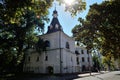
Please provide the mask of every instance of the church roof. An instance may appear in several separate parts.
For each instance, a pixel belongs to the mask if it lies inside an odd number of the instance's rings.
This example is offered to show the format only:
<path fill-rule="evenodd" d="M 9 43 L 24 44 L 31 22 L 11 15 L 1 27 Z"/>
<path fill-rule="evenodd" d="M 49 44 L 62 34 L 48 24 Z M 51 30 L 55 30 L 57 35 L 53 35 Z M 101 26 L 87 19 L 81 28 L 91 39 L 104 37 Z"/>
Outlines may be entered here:
<path fill-rule="evenodd" d="M 58 14 L 56 10 L 54 10 L 53 13 L 53 18 L 51 22 L 50 26 L 48 26 L 48 30 L 47 33 L 52 33 L 58 31 L 62 31 L 62 27 L 60 23 L 59 22 L 58 17 L 57 19 Z"/>

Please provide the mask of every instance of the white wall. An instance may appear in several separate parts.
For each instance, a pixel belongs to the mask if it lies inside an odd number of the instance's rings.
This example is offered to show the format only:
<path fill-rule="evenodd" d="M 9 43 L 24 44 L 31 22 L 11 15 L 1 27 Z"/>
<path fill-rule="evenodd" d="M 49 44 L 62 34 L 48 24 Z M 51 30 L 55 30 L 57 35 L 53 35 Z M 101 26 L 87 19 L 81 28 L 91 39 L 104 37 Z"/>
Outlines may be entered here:
<path fill-rule="evenodd" d="M 43 54 L 35 53 L 31 53 L 26 56 L 26 58 L 24 68 L 29 68 L 30 66 L 30 70 L 28 70 L 28 71 L 36 73 L 46 73 L 47 72 L 46 69 L 48 66 L 52 66 L 54 69 L 54 73 L 59 73 L 60 72 L 59 69 L 60 71 L 59 65 L 60 67 L 59 62 L 60 64 L 59 57 L 59 53 L 58 55 L 59 50 L 53 50 L 55 51 L 50 51 L 42 53 Z M 46 62 L 45 58 L 47 54 L 48 58 L 48 59 Z M 28 57 L 30 57 L 30 62 L 28 61 Z M 37 60 L 37 57 L 39 57 L 39 61 L 35 61 Z"/>
<path fill-rule="evenodd" d="M 50 41 L 50 48 L 47 49 L 47 51 L 40 54 L 38 53 L 34 50 L 28 50 L 26 57 L 25 63 L 24 66 L 24 71 L 30 71 L 36 73 L 47 73 L 47 68 L 48 66 L 52 66 L 54 70 L 53 70 L 55 74 L 58 73 L 60 73 L 60 67 L 62 71 L 62 73 L 73 73 L 81 71 L 80 69 L 82 65 L 88 65 L 87 58 L 88 56 L 87 51 L 88 50 L 84 49 L 84 54 L 76 55 L 75 52 L 75 43 L 74 39 L 68 36 L 65 33 L 58 31 L 53 33 L 47 34 L 40 36 L 42 39 Z M 78 56 L 80 61 L 79 60 L 80 64 L 78 66 L 77 63 L 76 57 Z M 71 48 L 67 49 L 66 47 L 66 42 L 70 43 L 69 44 L 69 47 Z M 85 62 L 81 62 L 81 57 L 85 57 Z M 82 48 L 77 48 L 77 50 L 81 53 Z M 46 61 L 45 62 L 45 57 L 48 56 L 48 60 Z M 30 62 L 28 61 L 28 57 L 32 58 L 31 59 Z M 60 56 L 61 58 L 61 63 L 62 61 L 61 65 L 63 66 L 60 66 Z M 37 60 L 37 57 L 39 57 L 39 61 L 35 61 Z"/>
<path fill-rule="evenodd" d="M 59 31 L 57 32 L 52 33 L 48 34 L 45 34 L 39 37 L 45 40 L 43 41 L 47 40 L 50 41 L 50 49 L 54 49 L 59 48 L 60 44 L 59 46 Z"/>
<path fill-rule="evenodd" d="M 62 51 L 63 53 L 62 58 L 63 64 L 62 62 L 63 69 L 63 73 L 73 73 L 77 71 L 75 69 L 76 65 L 76 54 L 69 51 L 70 50 L 64 49 Z"/>
<path fill-rule="evenodd" d="M 69 50 L 73 52 L 75 52 L 75 40 L 64 33 L 61 33 L 61 39 L 62 43 L 61 41 L 61 47 L 64 48 L 66 47 L 66 42 L 70 43 L 69 44 L 70 49 Z"/>
<path fill-rule="evenodd" d="M 77 46 L 76 49 L 80 54 L 79 53 L 80 63 L 80 68 L 81 66 L 81 69 L 84 64 L 87 69 L 90 65 L 92 67 L 93 66 L 92 61 L 92 55 L 89 53 L 88 55 L 87 50 L 88 49 Z M 82 57 L 84 57 L 84 62 L 82 62 Z M 84 53 L 84 54 L 81 53 L 82 49 Z M 89 56 L 89 60 L 88 62 L 88 58 Z"/>

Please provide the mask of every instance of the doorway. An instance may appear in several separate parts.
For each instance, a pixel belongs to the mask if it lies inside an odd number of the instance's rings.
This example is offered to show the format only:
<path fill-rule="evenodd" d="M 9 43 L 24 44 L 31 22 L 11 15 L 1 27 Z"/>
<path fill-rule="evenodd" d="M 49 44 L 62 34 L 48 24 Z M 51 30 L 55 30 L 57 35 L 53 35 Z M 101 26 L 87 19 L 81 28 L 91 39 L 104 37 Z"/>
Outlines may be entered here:
<path fill-rule="evenodd" d="M 54 70 L 52 66 L 48 66 L 47 69 L 46 69 L 48 74 L 53 74 Z"/>

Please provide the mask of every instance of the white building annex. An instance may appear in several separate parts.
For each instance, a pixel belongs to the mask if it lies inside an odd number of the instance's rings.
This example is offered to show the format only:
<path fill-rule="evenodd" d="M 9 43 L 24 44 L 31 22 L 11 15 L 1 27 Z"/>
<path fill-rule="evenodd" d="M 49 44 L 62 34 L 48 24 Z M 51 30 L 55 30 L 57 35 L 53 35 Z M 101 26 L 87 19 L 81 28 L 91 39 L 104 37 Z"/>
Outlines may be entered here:
<path fill-rule="evenodd" d="M 50 26 L 48 26 L 48 30 L 46 34 L 40 36 L 47 44 L 47 50 L 41 53 L 41 54 L 35 51 L 35 49 L 29 49 L 26 54 L 24 63 L 24 67 L 23 71 L 26 72 L 31 72 L 36 73 L 47 74 L 51 73 L 56 74 L 73 73 L 78 73 L 82 71 L 88 70 L 88 66 L 92 65 L 92 62 L 91 55 L 88 55 L 87 50 L 85 48 L 83 49 L 79 47 L 76 48 L 75 45 L 75 40 L 71 37 L 70 37 L 64 33 L 61 24 L 59 22 L 57 17 L 58 15 L 56 10 L 54 10 L 53 13 L 53 18 L 51 22 Z M 82 62 L 82 60 L 84 56 L 84 60 Z M 82 54 L 81 52 L 82 50 Z M 90 60 L 87 60 L 88 59 Z"/>
<path fill-rule="evenodd" d="M 78 54 L 80 61 L 80 67 L 82 68 L 80 68 L 82 72 L 86 71 L 90 71 L 88 70 L 92 69 L 93 65 L 92 58 L 91 54 L 89 54 L 88 50 L 85 48 L 78 46 L 77 46 L 75 50 L 78 51 L 79 55 Z"/>

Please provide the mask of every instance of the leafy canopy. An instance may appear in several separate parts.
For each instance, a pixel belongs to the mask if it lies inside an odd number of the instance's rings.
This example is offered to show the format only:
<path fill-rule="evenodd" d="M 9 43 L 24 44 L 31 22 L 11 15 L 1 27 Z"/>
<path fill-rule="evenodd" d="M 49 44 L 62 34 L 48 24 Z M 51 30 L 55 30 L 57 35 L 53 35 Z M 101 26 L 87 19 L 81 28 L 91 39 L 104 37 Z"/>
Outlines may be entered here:
<path fill-rule="evenodd" d="M 73 0 L 73 4 L 72 2 L 71 5 L 70 5 L 64 2 L 66 1 L 64 0 L 56 0 L 61 4 L 65 4 L 65 10 L 65 11 L 69 11 L 71 14 L 73 16 L 78 15 L 76 14 L 86 9 L 86 4 L 85 0 Z"/>
<path fill-rule="evenodd" d="M 81 18 L 80 18 L 77 20 L 81 23 L 80 24 L 75 26 L 72 31 L 73 32 L 73 36 L 75 37 L 77 41 L 79 41 L 85 45 L 89 49 L 96 48 L 100 50 L 103 55 L 108 54 L 106 53 L 110 53 L 114 55 L 114 57 L 117 57 L 117 59 L 120 55 L 120 42 L 119 44 L 120 38 L 120 14 L 119 10 L 120 6 L 120 2 L 119 0 L 115 0 L 113 1 L 104 1 L 103 3 L 99 4 L 92 4 L 94 5 L 90 6 L 90 9 L 87 15 L 85 20 Z"/>
<path fill-rule="evenodd" d="M 52 5 L 52 1 L 54 0 L 49 0 L 49 3 L 48 0 L 23 0 L 3 0 L 2 4 L 1 2 L 0 5 L 0 45 L 0 63 L 1 63 L 0 67 L 0 71 L 3 70 L 15 70 L 15 68 L 14 67 L 21 63 L 21 60 L 23 60 L 24 54 L 24 50 L 26 50 L 28 48 L 33 48 L 37 40 L 37 39 L 36 35 L 35 30 L 43 31 L 44 27 L 44 21 L 46 21 L 48 20 L 47 16 L 48 12 L 48 8 Z M 9 66 L 10 65 L 12 66 Z"/>

